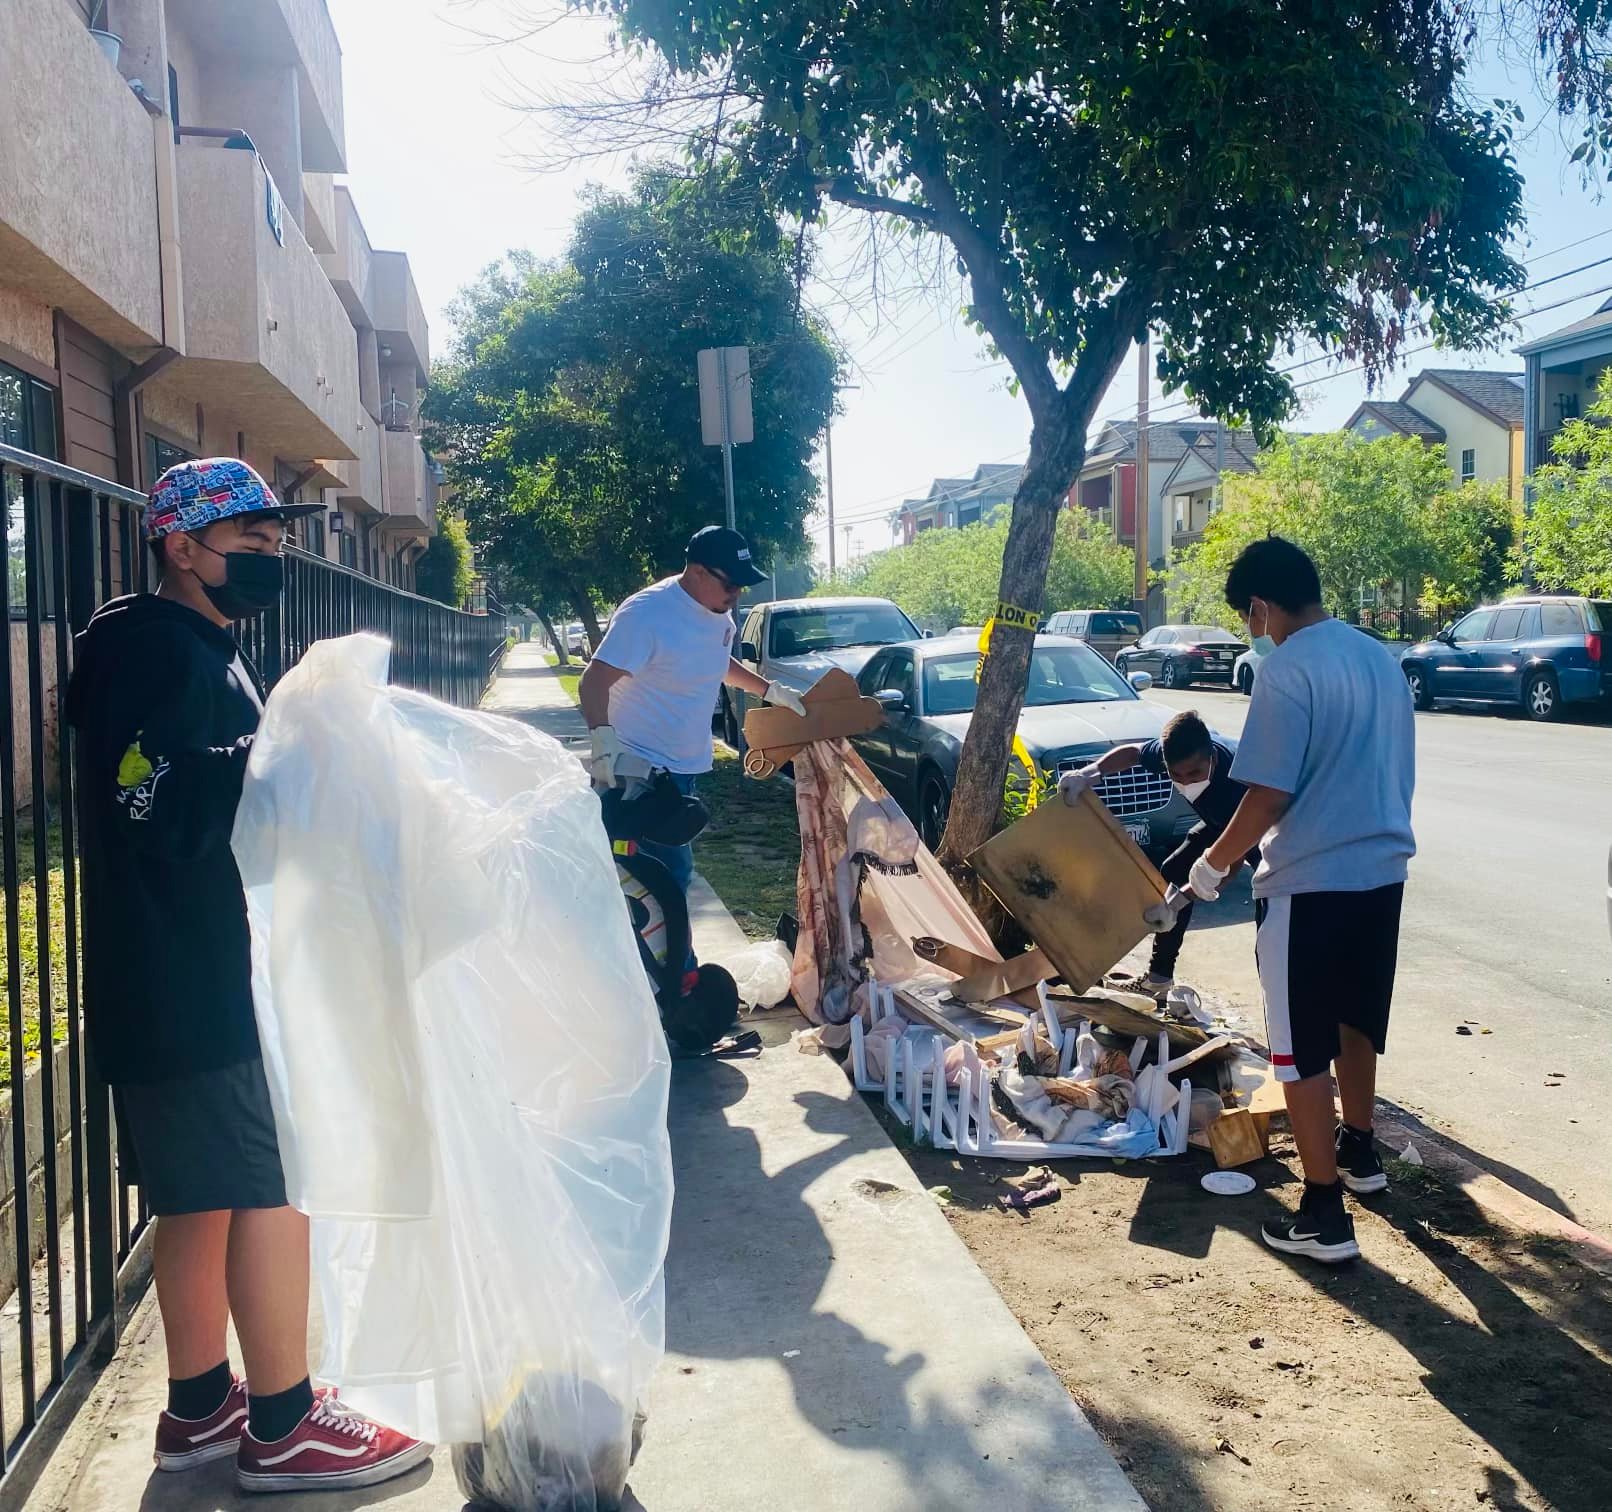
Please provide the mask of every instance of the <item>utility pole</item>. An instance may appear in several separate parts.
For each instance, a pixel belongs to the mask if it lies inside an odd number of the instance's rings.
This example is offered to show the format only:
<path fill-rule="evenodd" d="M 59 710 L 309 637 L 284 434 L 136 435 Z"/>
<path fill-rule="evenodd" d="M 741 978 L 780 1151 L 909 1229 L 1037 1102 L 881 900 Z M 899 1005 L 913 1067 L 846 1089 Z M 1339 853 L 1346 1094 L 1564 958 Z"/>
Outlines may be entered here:
<path fill-rule="evenodd" d="M 1150 349 L 1149 334 L 1145 329 L 1138 343 L 1138 415 L 1136 437 L 1135 500 L 1135 594 L 1138 612 L 1147 626 L 1148 610 L 1150 482 L 1149 477 L 1149 353 Z"/>
<path fill-rule="evenodd" d="M 827 546 L 829 575 L 832 579 L 836 569 L 836 562 L 834 538 L 835 526 L 835 510 L 832 449 L 832 426 L 833 414 L 832 409 L 825 428 L 825 470 L 827 513 Z M 860 384 L 836 384 L 834 392 L 836 399 L 839 393 L 860 390 Z"/>
<path fill-rule="evenodd" d="M 852 524 L 845 524 L 840 527 L 844 534 L 845 538 L 845 560 L 848 567 L 851 561 L 851 548 L 850 544 L 851 536 L 854 527 Z"/>
<path fill-rule="evenodd" d="M 828 568 L 830 579 L 835 575 L 836 567 L 835 546 L 834 541 L 835 519 L 832 446 L 832 418 L 830 418 L 825 431 L 825 469 L 826 479 Z"/>

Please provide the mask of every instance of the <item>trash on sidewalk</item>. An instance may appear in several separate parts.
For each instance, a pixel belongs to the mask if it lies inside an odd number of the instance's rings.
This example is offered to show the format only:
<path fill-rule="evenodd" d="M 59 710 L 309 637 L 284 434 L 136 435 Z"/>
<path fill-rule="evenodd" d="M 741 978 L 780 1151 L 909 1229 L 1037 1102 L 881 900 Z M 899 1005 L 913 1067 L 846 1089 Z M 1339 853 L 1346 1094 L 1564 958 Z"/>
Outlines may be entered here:
<path fill-rule="evenodd" d="M 792 954 L 782 942 L 773 940 L 753 944 L 729 954 L 716 956 L 711 963 L 723 967 L 733 979 L 741 1005 L 758 1009 L 770 1009 L 788 998 L 791 986 Z"/>
<path fill-rule="evenodd" d="M 387 683 L 388 645 L 372 636 L 317 643 L 269 698 L 250 762 L 233 838 L 252 930 L 256 1011 L 290 1201 L 310 1217 L 327 1344 L 319 1374 L 351 1405 L 413 1436 L 476 1447 L 457 1457 L 461 1491 L 481 1504 L 512 1509 L 619 1503 L 663 1338 L 662 1272 L 673 1190 L 667 1126 L 669 1056 L 587 776 L 550 737 L 497 715 L 463 711 Z"/>
<path fill-rule="evenodd" d="M 1256 1183 L 1252 1177 L 1243 1172 L 1224 1170 L 1216 1170 L 1205 1174 L 1199 1182 L 1203 1189 L 1217 1195 L 1235 1196 L 1244 1195 L 1255 1190 Z M 1258 1348 L 1260 1341 L 1250 1341 Z"/>
<path fill-rule="evenodd" d="M 1419 1150 L 1413 1142 L 1407 1141 L 1399 1157 L 1405 1163 L 1416 1166 L 1421 1166 L 1425 1163 Z"/>
<path fill-rule="evenodd" d="M 1056 1177 L 1050 1167 L 1042 1166 L 1015 1182 L 1008 1182 L 1009 1191 L 997 1197 L 997 1204 L 1005 1210 L 1025 1213 L 1034 1208 L 1060 1201 L 1062 1193 Z"/>

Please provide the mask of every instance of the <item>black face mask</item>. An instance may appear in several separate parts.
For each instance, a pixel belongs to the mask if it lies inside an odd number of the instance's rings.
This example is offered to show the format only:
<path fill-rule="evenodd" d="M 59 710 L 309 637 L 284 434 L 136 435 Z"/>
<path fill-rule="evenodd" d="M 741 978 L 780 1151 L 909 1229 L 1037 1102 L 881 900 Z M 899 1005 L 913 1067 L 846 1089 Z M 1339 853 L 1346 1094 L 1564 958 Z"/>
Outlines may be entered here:
<path fill-rule="evenodd" d="M 194 537 L 197 543 L 224 560 L 226 571 L 225 582 L 217 587 L 201 581 L 204 593 L 216 609 L 229 620 L 236 621 L 252 618 L 263 612 L 282 596 L 284 581 L 284 565 L 282 556 L 243 552 L 222 553 Z"/>

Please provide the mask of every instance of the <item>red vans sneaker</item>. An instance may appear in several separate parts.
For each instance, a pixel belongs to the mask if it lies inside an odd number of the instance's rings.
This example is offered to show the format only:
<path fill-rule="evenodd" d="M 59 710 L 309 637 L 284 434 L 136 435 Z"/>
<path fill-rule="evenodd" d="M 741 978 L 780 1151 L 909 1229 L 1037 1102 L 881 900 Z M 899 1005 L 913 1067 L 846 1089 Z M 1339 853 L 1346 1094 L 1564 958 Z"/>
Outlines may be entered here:
<path fill-rule="evenodd" d="M 361 1488 L 377 1485 L 401 1476 L 430 1457 L 434 1447 L 371 1421 L 341 1404 L 332 1394 L 319 1398 L 302 1422 L 288 1436 L 271 1443 L 260 1442 L 247 1428 L 240 1436 L 237 1463 L 237 1485 L 248 1493 Z"/>
<path fill-rule="evenodd" d="M 153 1460 L 160 1471 L 170 1472 L 189 1470 L 236 1454 L 247 1423 L 248 1405 L 245 1384 L 237 1378 L 219 1409 L 206 1419 L 191 1420 L 175 1417 L 165 1410 L 159 1415 Z"/>

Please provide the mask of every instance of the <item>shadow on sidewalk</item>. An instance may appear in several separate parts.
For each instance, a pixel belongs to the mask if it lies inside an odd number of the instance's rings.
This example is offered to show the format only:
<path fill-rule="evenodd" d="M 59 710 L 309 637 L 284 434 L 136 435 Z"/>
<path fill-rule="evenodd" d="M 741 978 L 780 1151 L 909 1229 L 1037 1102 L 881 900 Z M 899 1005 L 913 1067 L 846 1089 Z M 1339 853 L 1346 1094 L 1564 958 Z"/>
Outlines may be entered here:
<path fill-rule="evenodd" d="M 870 1204 L 869 1217 L 898 1231 L 861 1252 L 852 1223 L 837 1254 L 806 1196 L 809 1187 L 882 1138 L 856 1100 L 802 1091 L 772 1116 L 805 1126 L 812 1138 L 794 1138 L 819 1147 L 780 1169 L 765 1171 L 758 1134 L 723 1116 L 747 1094 L 746 1074 L 719 1061 L 695 1061 L 675 1067 L 670 1124 L 679 1183 L 668 1260 L 668 1350 L 691 1358 L 772 1361 L 786 1369 L 801 1419 L 831 1443 L 901 1463 L 912 1505 L 965 1506 L 1003 1492 L 1006 1464 L 992 1450 L 1031 1449 L 1043 1455 L 1068 1439 L 1069 1424 L 1002 1376 L 988 1392 L 940 1394 L 931 1383 L 913 1385 L 930 1360 L 921 1347 L 891 1349 L 836 1312 L 825 1290 L 840 1292 L 923 1294 L 927 1285 L 925 1248 L 901 1241 L 902 1204 L 929 1202 L 921 1192 L 847 1178 L 845 1195 L 827 1201 Z M 1013 1415 L 1022 1436 L 1015 1446 L 984 1438 L 975 1428 L 988 1404 L 993 1416 Z M 936 1292 L 924 1313 L 928 1331 L 947 1332 L 946 1295 Z M 779 1467 L 780 1478 L 798 1479 L 810 1466 Z M 773 1154 L 788 1136 L 767 1143 Z"/>

